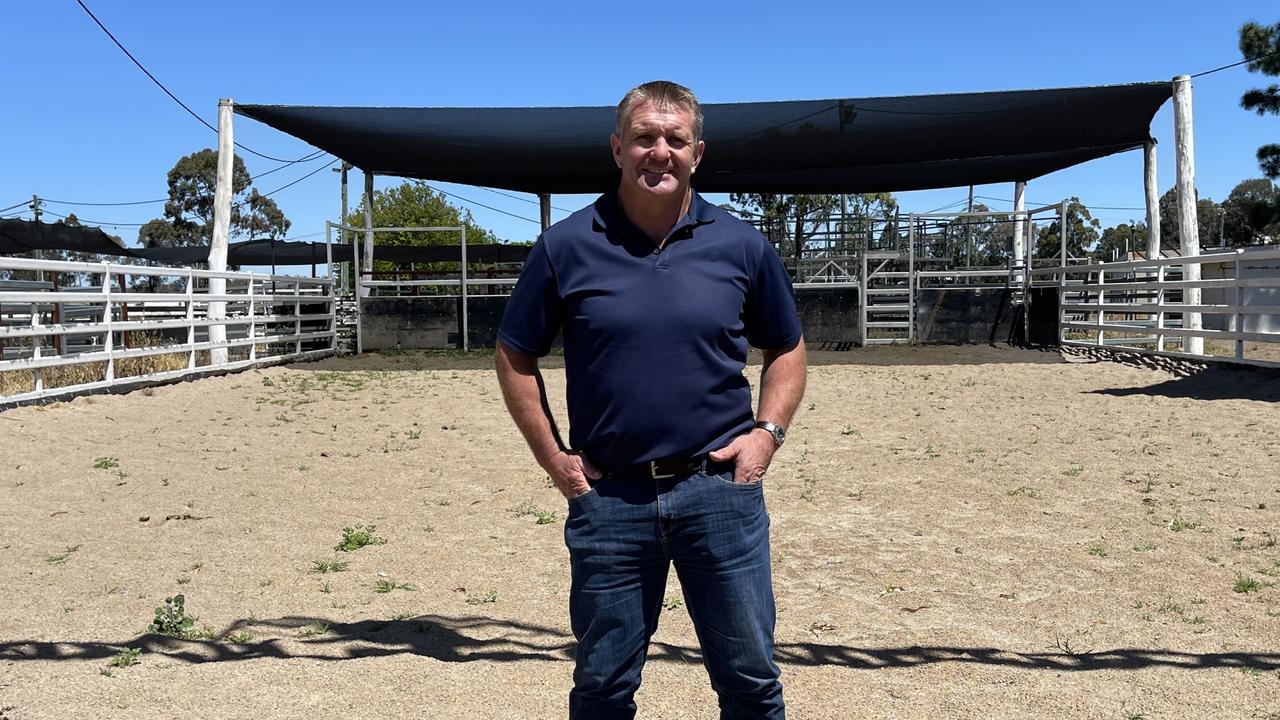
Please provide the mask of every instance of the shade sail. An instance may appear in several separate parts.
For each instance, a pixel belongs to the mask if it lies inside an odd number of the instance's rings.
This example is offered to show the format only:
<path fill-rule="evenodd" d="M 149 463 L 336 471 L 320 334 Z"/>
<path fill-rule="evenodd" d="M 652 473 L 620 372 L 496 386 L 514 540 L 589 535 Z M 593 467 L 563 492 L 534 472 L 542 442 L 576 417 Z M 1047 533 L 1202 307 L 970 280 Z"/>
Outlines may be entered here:
<path fill-rule="evenodd" d="M 912 190 L 1030 179 L 1095 158 L 1138 147 L 1148 139 L 1151 118 L 1173 92 L 1170 81 L 1123 85 L 977 93 L 703 105 L 707 154 L 693 181 L 696 189 L 705 192 L 843 193 Z M 598 193 L 618 182 L 607 139 L 615 124 L 613 107 L 465 108 L 324 107 L 236 104 L 236 112 L 279 129 L 375 174 L 453 182 L 536 193 Z"/>
<path fill-rule="evenodd" d="M 198 265 L 208 260 L 209 246 L 130 248 L 122 247 L 98 227 L 72 226 L 61 223 L 39 223 L 22 220 L 0 220 L 0 255 L 20 254 L 36 250 L 64 250 L 108 256 L 131 257 L 159 264 L 178 267 Z M 228 244 L 228 265 L 281 266 L 325 264 L 326 259 L 325 243 L 257 239 Z M 461 251 L 459 245 L 419 246 L 376 245 L 374 249 L 375 259 L 404 263 L 458 262 Z M 530 251 L 530 246 L 485 243 L 468 245 L 467 254 L 469 263 L 522 263 Z M 353 253 L 350 243 L 335 243 L 329 248 L 334 262 L 351 262 Z"/>

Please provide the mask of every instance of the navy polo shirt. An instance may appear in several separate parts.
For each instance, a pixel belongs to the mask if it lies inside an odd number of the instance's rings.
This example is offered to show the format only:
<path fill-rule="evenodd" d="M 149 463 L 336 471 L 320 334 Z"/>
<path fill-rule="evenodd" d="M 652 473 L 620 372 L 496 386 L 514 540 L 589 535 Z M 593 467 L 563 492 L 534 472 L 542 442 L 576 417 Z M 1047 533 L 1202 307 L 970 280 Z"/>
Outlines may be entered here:
<path fill-rule="evenodd" d="M 563 331 L 571 446 L 607 468 L 631 465 L 674 455 L 696 455 L 716 449 L 753 427 L 751 390 L 744 374 L 748 344 L 765 349 L 791 348 L 802 337 L 792 287 L 778 254 L 757 230 L 694 194 L 688 213 L 676 225 L 661 250 L 624 216 L 614 191 L 546 230 L 533 247 L 504 313 L 497 338 L 518 353 L 538 357 L 546 355 L 558 331 Z"/>

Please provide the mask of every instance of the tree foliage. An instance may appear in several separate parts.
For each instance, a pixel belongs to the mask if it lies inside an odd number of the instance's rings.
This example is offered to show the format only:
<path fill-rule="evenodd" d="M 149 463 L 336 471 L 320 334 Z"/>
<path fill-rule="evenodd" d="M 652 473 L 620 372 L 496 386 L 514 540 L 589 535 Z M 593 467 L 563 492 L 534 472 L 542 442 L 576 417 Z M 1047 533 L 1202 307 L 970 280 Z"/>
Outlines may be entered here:
<path fill-rule="evenodd" d="M 373 227 L 445 227 L 466 226 L 467 245 L 499 242 L 494 233 L 476 224 L 468 210 L 455 207 L 448 202 L 446 196 L 417 181 L 410 181 L 386 189 L 374 191 L 372 205 Z M 456 232 L 390 232 L 375 234 L 375 245 L 410 246 L 460 245 L 460 234 Z M 365 223 L 363 210 L 364 200 L 362 195 L 356 208 L 346 216 L 344 223 L 353 227 L 362 227 Z M 392 271 L 398 269 L 393 263 L 377 261 L 374 270 L 378 272 Z"/>
<path fill-rule="evenodd" d="M 1258 58 L 1246 64 L 1249 72 L 1259 72 L 1268 76 L 1280 76 L 1280 22 L 1270 26 L 1248 21 L 1239 30 L 1239 49 L 1245 59 Z M 1267 114 L 1280 115 L 1280 84 L 1272 84 L 1268 87 L 1250 89 L 1241 97 L 1241 107 L 1256 112 L 1259 116 Z M 1264 175 L 1272 180 L 1280 179 L 1280 144 L 1266 144 L 1257 150 L 1257 159 Z"/>
<path fill-rule="evenodd" d="M 209 246 L 212 238 L 217 171 L 217 151 L 207 148 L 180 159 L 168 173 L 168 199 L 164 208 L 164 216 L 147 222 L 139 231 L 139 242 L 145 247 L 168 246 Z M 229 238 L 283 239 L 291 224 L 273 200 L 261 195 L 255 190 L 249 191 L 252 180 L 242 159 L 237 155 L 233 160 L 232 179 L 232 207 L 229 228 Z"/>
<path fill-rule="evenodd" d="M 1101 234 L 1101 224 L 1097 219 L 1093 218 L 1087 207 L 1083 205 L 1078 197 L 1071 197 L 1067 203 L 1067 251 L 1070 257 L 1079 258 L 1086 257 L 1097 242 Z M 1034 258 L 1055 258 L 1061 254 L 1061 237 L 1060 222 L 1056 220 L 1038 229 Z"/>
<path fill-rule="evenodd" d="M 731 193 L 730 200 L 732 205 L 758 216 L 762 230 L 768 239 L 778 246 L 781 254 L 798 259 L 804 255 L 810 240 L 825 230 L 841 205 L 841 195 L 781 194 L 755 193 Z M 866 237 L 873 233 L 889 238 L 894 231 L 893 224 L 897 209 L 897 200 L 889 193 L 848 194 L 843 197 L 848 213 L 842 237 Z M 857 248 L 831 248 L 837 254 L 852 253 Z"/>

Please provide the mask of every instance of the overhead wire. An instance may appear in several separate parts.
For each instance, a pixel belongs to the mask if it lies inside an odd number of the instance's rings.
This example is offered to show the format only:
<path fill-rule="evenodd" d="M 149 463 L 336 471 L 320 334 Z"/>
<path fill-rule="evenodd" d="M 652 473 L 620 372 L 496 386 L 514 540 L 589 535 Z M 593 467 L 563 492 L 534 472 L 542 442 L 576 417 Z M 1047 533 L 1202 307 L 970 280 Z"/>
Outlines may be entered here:
<path fill-rule="evenodd" d="M 519 215 L 457 195 L 431 185 L 424 181 L 415 179 L 413 181 L 432 190 L 461 201 L 512 217 L 536 224 L 541 225 L 541 221 Z"/>
<path fill-rule="evenodd" d="M 31 201 L 24 200 L 24 201 L 18 203 L 5 208 L 0 208 L 0 213 L 4 213 L 17 208 L 24 207 L 28 206 Z"/>
<path fill-rule="evenodd" d="M 125 55 L 155 84 L 183 109 L 203 125 L 216 133 L 219 130 L 190 108 L 153 75 L 110 31 L 93 13 L 82 0 L 76 0 L 77 3 Z M 236 141 L 234 146 L 259 157 L 288 165 L 302 162 L 304 158 L 289 160 L 278 158 L 259 152 Z"/>
<path fill-rule="evenodd" d="M 484 186 L 476 186 L 490 192 L 531 204 L 540 205 L 540 201 L 531 200 L 515 194 Z M 572 214 L 572 210 L 562 208 L 552 205 L 551 208 L 558 211 Z"/>
<path fill-rule="evenodd" d="M 1188 76 L 1194 78 L 1200 77 L 1236 67 L 1266 59 L 1273 56 L 1280 55 L 1280 50 L 1276 50 L 1265 54 L 1239 61 L 1234 63 L 1198 73 Z"/>

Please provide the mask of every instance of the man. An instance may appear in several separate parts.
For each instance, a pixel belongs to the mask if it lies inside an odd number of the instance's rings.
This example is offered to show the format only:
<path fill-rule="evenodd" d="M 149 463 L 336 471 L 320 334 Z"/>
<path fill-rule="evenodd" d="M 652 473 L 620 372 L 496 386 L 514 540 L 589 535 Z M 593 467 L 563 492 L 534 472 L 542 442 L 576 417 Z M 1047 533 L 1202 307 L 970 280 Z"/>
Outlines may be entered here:
<path fill-rule="evenodd" d="M 772 658 L 775 615 L 762 480 L 804 391 L 805 351 L 790 283 L 777 253 L 757 231 L 694 194 L 689 183 L 704 154 L 701 110 L 691 90 L 658 80 L 632 89 L 619 104 L 611 149 L 622 176 L 616 189 L 546 231 L 531 251 L 500 326 L 495 363 L 507 406 L 535 457 L 570 503 L 565 532 L 572 568 L 570 616 L 578 647 L 569 709 L 571 718 L 631 718 L 649 640 L 656 628 L 670 565 L 675 566 L 723 718 L 783 718 L 784 711 L 779 671 Z M 568 448 L 560 440 L 543 394 L 537 358 L 547 353 L 558 331 L 563 331 L 570 437 Z M 743 375 L 748 342 L 764 350 L 758 415 L 752 416 L 750 384 Z"/>

